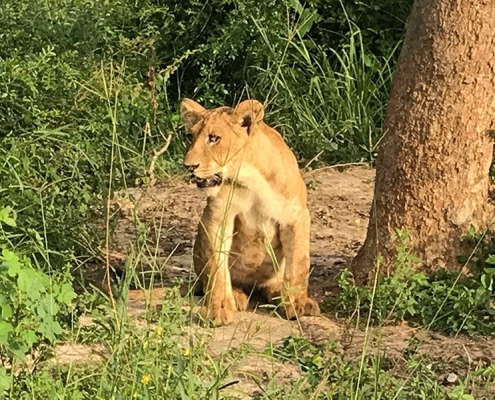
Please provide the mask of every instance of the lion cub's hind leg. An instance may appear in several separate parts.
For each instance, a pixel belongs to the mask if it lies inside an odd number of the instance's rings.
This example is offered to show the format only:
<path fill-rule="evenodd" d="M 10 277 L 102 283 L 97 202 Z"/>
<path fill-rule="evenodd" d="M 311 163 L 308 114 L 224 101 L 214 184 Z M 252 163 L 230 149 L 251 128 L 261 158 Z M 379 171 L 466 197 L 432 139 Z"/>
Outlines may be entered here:
<path fill-rule="evenodd" d="M 284 251 L 285 266 L 284 277 L 284 286 L 282 292 L 282 301 L 287 319 L 295 319 L 301 316 L 314 316 L 320 314 L 320 310 L 317 302 L 308 296 L 308 284 L 310 269 L 310 259 L 309 255 L 310 243 L 310 222 L 309 211 L 306 210 L 297 221 L 292 224 L 284 226 L 281 230 L 280 235 Z"/>
<path fill-rule="evenodd" d="M 237 310 L 239 311 L 243 311 L 247 310 L 249 301 L 248 297 L 244 291 L 238 288 L 233 287 L 232 291 L 232 295 L 233 294 L 236 305 Z"/>

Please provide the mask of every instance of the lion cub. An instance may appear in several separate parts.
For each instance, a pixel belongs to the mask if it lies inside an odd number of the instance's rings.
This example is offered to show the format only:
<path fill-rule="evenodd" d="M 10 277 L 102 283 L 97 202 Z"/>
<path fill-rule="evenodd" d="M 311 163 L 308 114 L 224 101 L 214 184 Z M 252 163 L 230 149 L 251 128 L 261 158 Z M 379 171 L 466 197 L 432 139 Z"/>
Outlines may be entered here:
<path fill-rule="evenodd" d="M 242 101 L 236 108 L 224 107 L 207 110 L 191 99 L 183 99 L 181 106 L 181 113 L 186 129 L 187 152 L 184 159 L 184 166 L 191 172 L 193 182 L 207 194 L 207 205 L 203 213 L 193 251 L 194 267 L 205 294 L 205 301 L 200 314 L 219 325 L 233 323 L 235 310 L 246 310 L 249 300 L 244 290 L 250 290 L 254 287 L 261 289 L 269 301 L 278 299 L 285 310 L 286 317 L 290 319 L 298 316 L 319 314 L 318 304 L 308 296 L 307 292 L 310 263 L 310 216 L 307 204 L 307 192 L 294 155 L 278 132 L 263 122 L 264 112 L 262 104 L 255 100 Z"/>

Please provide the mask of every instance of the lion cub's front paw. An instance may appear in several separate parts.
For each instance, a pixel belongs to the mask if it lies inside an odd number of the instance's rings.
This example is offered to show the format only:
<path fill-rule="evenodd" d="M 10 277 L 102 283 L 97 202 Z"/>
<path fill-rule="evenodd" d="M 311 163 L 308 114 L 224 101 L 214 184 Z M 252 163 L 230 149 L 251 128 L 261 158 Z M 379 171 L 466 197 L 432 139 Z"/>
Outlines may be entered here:
<path fill-rule="evenodd" d="M 292 301 L 292 303 L 286 304 L 284 305 L 285 309 L 286 319 L 295 319 L 302 316 L 315 316 L 320 314 L 319 304 L 314 300 L 308 297 L 301 297 Z"/>
<path fill-rule="evenodd" d="M 222 301 L 217 301 L 213 304 L 203 306 L 199 311 L 199 313 L 204 320 L 213 322 L 217 326 L 227 325 L 232 323 L 234 321 L 234 317 L 236 310 L 236 303 L 234 299 L 225 299 Z"/>

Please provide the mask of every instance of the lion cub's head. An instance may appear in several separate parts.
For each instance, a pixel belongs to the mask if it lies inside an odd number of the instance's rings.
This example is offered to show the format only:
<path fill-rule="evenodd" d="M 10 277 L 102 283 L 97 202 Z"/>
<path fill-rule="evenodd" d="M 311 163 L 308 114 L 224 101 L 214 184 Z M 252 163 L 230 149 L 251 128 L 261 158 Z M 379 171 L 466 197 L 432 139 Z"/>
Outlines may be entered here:
<path fill-rule="evenodd" d="M 184 99 L 181 104 L 181 113 L 186 129 L 186 136 L 187 150 L 184 160 L 184 164 L 192 174 L 192 178 L 199 188 L 207 188 L 221 185 L 224 179 L 234 179 L 241 164 L 243 154 L 251 135 L 253 135 L 257 124 L 263 120 L 264 112 L 262 104 L 255 100 L 248 100 L 241 102 L 236 108 L 224 107 L 208 110 L 196 102 L 190 99 Z"/>

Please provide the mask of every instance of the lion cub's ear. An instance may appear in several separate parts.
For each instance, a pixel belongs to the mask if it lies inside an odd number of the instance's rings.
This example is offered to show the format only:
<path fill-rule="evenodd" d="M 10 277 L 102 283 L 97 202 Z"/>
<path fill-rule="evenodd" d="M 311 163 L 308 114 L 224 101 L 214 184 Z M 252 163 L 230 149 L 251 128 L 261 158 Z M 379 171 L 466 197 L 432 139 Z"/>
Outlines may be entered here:
<path fill-rule="evenodd" d="M 238 105 L 234 110 L 233 116 L 236 120 L 236 123 L 238 123 L 243 127 L 247 128 L 248 133 L 250 133 L 252 126 L 259 122 L 263 120 L 264 114 L 264 107 L 259 101 L 255 100 L 246 100 L 238 104 Z"/>
<path fill-rule="evenodd" d="M 202 116 L 202 114 L 206 111 L 205 108 L 198 103 L 191 99 L 186 98 L 182 100 L 180 110 L 182 119 L 183 119 L 185 126 L 188 130 L 197 123 Z"/>

